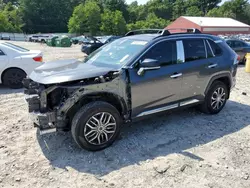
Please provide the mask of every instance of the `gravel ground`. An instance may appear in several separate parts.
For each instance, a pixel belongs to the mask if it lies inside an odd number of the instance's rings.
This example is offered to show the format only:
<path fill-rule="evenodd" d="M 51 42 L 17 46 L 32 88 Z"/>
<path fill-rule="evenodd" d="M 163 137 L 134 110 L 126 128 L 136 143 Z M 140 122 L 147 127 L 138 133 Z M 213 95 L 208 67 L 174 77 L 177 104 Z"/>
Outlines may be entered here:
<path fill-rule="evenodd" d="M 23 90 L 13 90 L 0 86 L 0 95 L 0 187 L 61 187 L 103 187 L 135 188 L 140 187 L 146 188 L 148 187 L 207 188 L 250 188 L 250 80 L 250 74 L 245 73 L 243 67 L 239 67 L 238 71 L 236 88 L 232 91 L 230 99 L 224 109 L 220 114 L 212 116 L 202 114 L 193 109 L 162 114 L 139 122 L 124 126 L 120 139 L 108 149 L 98 152 L 89 152 L 78 148 L 73 141 L 70 133 L 56 133 L 40 136 L 29 119 L 26 102 L 24 100 Z M 46 61 L 63 58 L 83 58 L 83 54 L 79 50 L 79 46 L 68 48 L 50 48 L 43 45 L 31 43 L 20 43 L 31 49 L 40 49 L 44 51 Z"/>

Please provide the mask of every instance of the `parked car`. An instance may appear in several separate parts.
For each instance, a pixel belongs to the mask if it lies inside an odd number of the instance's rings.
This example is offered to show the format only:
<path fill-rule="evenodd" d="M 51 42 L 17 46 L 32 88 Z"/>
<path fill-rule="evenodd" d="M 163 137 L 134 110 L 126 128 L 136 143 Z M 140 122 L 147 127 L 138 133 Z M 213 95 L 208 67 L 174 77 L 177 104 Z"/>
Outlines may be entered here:
<path fill-rule="evenodd" d="M 249 53 L 250 53 L 250 44 L 246 42 L 241 40 L 229 39 L 227 41 L 226 39 L 226 43 L 240 56 L 240 62 L 244 64 L 245 64 L 246 60 L 246 54 Z"/>
<path fill-rule="evenodd" d="M 51 38 L 50 37 L 50 35 L 42 35 L 38 36 L 37 42 L 46 43 L 47 39 Z"/>
<path fill-rule="evenodd" d="M 82 49 L 81 49 L 83 53 L 86 53 L 88 55 L 102 46 L 119 38 L 122 38 L 119 36 L 102 36 L 104 37 L 99 37 L 99 39 L 95 37 L 89 37 L 89 41 L 84 42 L 82 45 Z"/>
<path fill-rule="evenodd" d="M 2 33 L 1 36 L 1 40 L 10 40 L 10 35 L 5 33 Z"/>
<path fill-rule="evenodd" d="M 91 53 L 99 48 L 104 45 L 101 41 L 94 37 L 88 37 L 88 40 L 82 43 L 81 51 L 84 53 L 88 54 L 87 55 L 91 54 Z"/>
<path fill-rule="evenodd" d="M 7 86 L 11 88 L 17 89 L 22 87 L 22 80 L 28 75 L 36 68 L 41 65 L 42 65 L 43 61 L 43 55 L 41 51 L 29 50 L 19 46 L 17 46 L 11 43 L 7 42 L 0 42 L 0 77 L 1 75 L 0 83 L 2 83 Z"/>
<path fill-rule="evenodd" d="M 38 42 L 39 35 L 33 35 L 29 36 L 29 40 L 28 38 L 29 42 Z"/>
<path fill-rule="evenodd" d="M 198 105 L 203 112 L 210 114 L 217 114 L 223 109 L 230 94 L 231 89 L 235 84 L 238 60 L 238 55 L 220 38 L 193 30 L 194 33 L 179 33 L 171 34 L 167 29 L 160 34 L 151 34 L 135 35 L 121 38 L 100 48 L 87 57 L 83 62 L 75 60 L 65 60 L 50 62 L 39 67 L 32 72 L 29 78 L 24 81 L 26 97 L 29 105 L 29 110 L 36 126 L 44 133 L 59 130 L 71 130 L 75 142 L 81 147 L 88 150 L 100 150 L 109 146 L 117 139 L 123 123 L 129 122 L 153 114 L 173 109 Z"/>

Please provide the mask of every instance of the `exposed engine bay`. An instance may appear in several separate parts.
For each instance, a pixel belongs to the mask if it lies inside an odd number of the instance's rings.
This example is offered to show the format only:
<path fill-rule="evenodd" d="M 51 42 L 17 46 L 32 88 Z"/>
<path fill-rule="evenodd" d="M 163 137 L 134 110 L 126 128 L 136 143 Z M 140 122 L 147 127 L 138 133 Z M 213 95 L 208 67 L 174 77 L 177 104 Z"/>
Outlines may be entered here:
<path fill-rule="evenodd" d="M 124 76 L 121 72 L 117 71 L 109 71 L 107 74 L 100 76 L 73 81 L 51 84 L 45 84 L 39 83 L 34 81 L 30 78 L 25 79 L 23 82 L 25 88 L 26 100 L 29 106 L 29 111 L 32 115 L 35 126 L 39 126 L 40 130 L 44 130 L 53 128 L 60 129 L 67 129 L 69 123 L 72 117 L 75 112 L 74 108 L 79 110 L 79 109 L 83 104 L 85 100 L 93 100 L 93 98 L 104 97 L 110 95 L 115 95 L 117 97 L 121 96 L 127 98 L 125 89 L 120 90 L 120 88 L 126 88 L 126 81 Z M 123 108 L 127 108 L 125 101 L 123 104 Z M 118 87 L 122 84 L 125 86 Z"/>

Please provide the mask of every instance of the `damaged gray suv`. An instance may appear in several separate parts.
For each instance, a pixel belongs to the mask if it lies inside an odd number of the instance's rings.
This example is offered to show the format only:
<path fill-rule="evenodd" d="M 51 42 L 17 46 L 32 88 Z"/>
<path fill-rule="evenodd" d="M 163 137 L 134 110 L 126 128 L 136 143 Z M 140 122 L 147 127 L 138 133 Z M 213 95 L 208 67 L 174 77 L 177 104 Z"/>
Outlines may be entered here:
<path fill-rule="evenodd" d="M 237 70 L 238 56 L 224 41 L 215 36 L 200 33 L 194 29 L 192 33 L 171 33 L 165 30 L 157 34 L 143 34 L 124 37 L 102 47 L 91 54 L 83 61 L 65 60 L 46 63 L 35 70 L 24 82 L 26 98 L 34 123 L 43 133 L 58 130 L 71 130 L 75 142 L 82 148 L 93 151 L 103 149 L 109 146 L 116 140 L 123 124 L 138 118 L 164 111 L 197 105 L 204 113 L 215 114 L 221 111 L 229 97 L 231 88 L 235 85 L 235 78 Z"/>

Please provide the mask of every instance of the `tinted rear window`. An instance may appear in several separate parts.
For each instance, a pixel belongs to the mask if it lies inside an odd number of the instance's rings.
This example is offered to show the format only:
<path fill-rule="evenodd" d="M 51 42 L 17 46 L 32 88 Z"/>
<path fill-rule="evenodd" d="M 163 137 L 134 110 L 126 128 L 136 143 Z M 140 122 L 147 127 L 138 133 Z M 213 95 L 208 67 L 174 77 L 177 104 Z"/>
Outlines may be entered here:
<path fill-rule="evenodd" d="M 13 49 L 18 51 L 21 52 L 25 52 L 29 51 L 29 50 L 19 46 L 15 45 L 11 43 L 9 43 L 5 42 L 7 43 L 2 43 L 2 45 L 6 46 Z"/>
<path fill-rule="evenodd" d="M 214 42 L 210 40 L 208 40 L 208 41 L 215 56 L 218 56 L 222 54 L 222 51 L 220 47 Z"/>
<path fill-rule="evenodd" d="M 185 62 L 193 61 L 201 59 L 205 59 L 206 57 L 206 52 L 203 39 L 187 39 L 183 40 L 185 55 Z"/>

